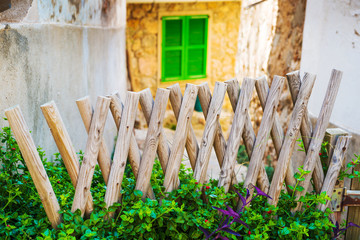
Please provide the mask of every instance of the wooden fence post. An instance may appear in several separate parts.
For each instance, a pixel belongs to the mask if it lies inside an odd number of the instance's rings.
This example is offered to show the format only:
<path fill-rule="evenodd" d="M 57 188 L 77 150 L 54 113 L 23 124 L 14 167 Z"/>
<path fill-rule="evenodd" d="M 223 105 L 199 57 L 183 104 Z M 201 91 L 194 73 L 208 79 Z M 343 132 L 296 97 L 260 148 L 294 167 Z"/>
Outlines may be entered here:
<path fill-rule="evenodd" d="M 223 186 L 226 192 L 230 190 L 231 180 L 234 176 L 233 175 L 234 168 L 235 166 L 237 153 L 240 145 L 240 141 L 247 116 L 248 110 L 249 105 L 254 87 L 254 80 L 249 78 L 245 78 L 242 87 L 231 128 L 229 137 L 223 162 L 219 178 L 219 187 Z"/>
<path fill-rule="evenodd" d="M 110 173 L 111 159 L 109 151 L 106 145 L 104 137 L 101 137 L 101 143 L 99 152 L 98 157 L 98 161 L 100 169 L 106 185 L 107 185 L 108 181 L 108 178 Z M 93 109 L 91 105 L 89 96 L 80 99 L 76 101 L 77 106 L 80 114 L 87 133 L 89 134 L 90 127 L 91 123 L 91 120 L 93 116 Z"/>
<path fill-rule="evenodd" d="M 306 154 L 309 148 L 310 143 L 313 131 L 312 124 L 306 107 L 300 130 Z M 301 72 L 297 71 L 286 74 L 287 78 L 289 87 L 293 102 L 295 104 L 299 91 L 301 84 L 300 73 Z M 322 183 L 324 179 L 324 175 L 320 159 L 317 159 L 314 171 L 312 174 L 315 187 L 316 191 L 319 193 Z M 295 186 L 296 182 L 294 178 L 294 173 L 292 168 L 289 168 L 286 178 L 287 185 Z M 309 74 L 310 73 L 305 73 L 304 79 Z M 292 166 L 291 162 L 289 166 Z"/>
<path fill-rule="evenodd" d="M 336 183 L 337 179 L 345 158 L 350 140 L 351 140 L 351 136 L 340 136 L 337 141 L 336 144 L 335 149 L 333 152 L 332 158 L 322 187 L 321 192 L 326 192 L 326 193 L 330 198 L 333 193 L 334 187 Z M 320 210 L 324 212 L 330 202 L 328 200 L 326 204 L 320 204 L 316 207 Z"/>
<path fill-rule="evenodd" d="M 128 156 L 129 162 L 130 164 L 136 180 L 138 179 L 138 173 L 141 161 L 141 157 L 140 152 L 134 133 L 131 134 L 130 143 Z M 116 125 L 119 132 L 122 115 L 124 108 L 123 110 L 123 105 L 121 101 L 120 96 L 119 97 L 117 93 L 109 96 L 107 96 L 111 98 L 110 108 Z M 148 197 L 152 199 L 156 199 L 152 188 L 149 188 L 147 194 Z"/>
<path fill-rule="evenodd" d="M 215 134 L 214 145 L 213 143 L 214 148 L 220 167 L 221 168 L 226 148 L 226 141 L 223 134 L 219 120 L 218 118 L 217 121 L 217 129 Z M 209 86 L 207 82 L 204 83 L 199 85 L 199 88 L 198 95 L 202 110 L 203 110 L 203 114 L 205 118 L 206 119 L 208 115 L 209 109 L 210 104 L 212 100 L 211 92 Z"/>
<path fill-rule="evenodd" d="M 92 119 L 89 133 L 87 142 L 79 175 L 75 192 L 74 199 L 71 211 L 74 212 L 79 208 L 81 212 L 81 216 L 83 216 L 85 211 L 85 207 L 89 197 L 90 193 L 91 184 L 97 160 L 104 128 L 107 115 L 109 109 L 110 99 L 105 97 L 98 97 L 94 114 Z"/>
<path fill-rule="evenodd" d="M 106 191 L 105 198 L 106 207 L 108 208 L 112 205 L 119 200 L 121 185 L 123 178 L 124 173 L 130 145 L 130 140 L 133 133 L 133 129 L 135 121 L 136 113 L 138 105 L 139 95 L 138 93 L 128 92 L 126 97 L 125 104 L 119 129 L 117 142 L 116 143 L 115 151 L 110 173 L 108 186 Z M 114 213 L 110 213 L 108 217 L 113 217 Z"/>
<path fill-rule="evenodd" d="M 267 98 L 262 120 L 254 146 L 253 152 L 251 156 L 248 170 L 243 187 L 248 188 L 251 184 L 255 185 L 260 171 L 260 169 L 263 164 L 263 158 L 265 151 L 265 147 L 267 142 L 267 138 L 272 127 L 274 122 L 277 107 L 284 82 L 285 77 L 275 76 L 274 77 L 271 88 Z M 263 192 L 269 191 L 262 186 L 259 186 Z M 264 79 L 259 79 L 256 81 L 267 81 Z"/>
<path fill-rule="evenodd" d="M 275 150 L 278 156 L 279 156 L 284 139 L 284 132 L 277 112 L 276 112 L 274 117 L 274 121 L 270 131 Z M 268 103 L 267 100 L 269 95 L 269 91 L 270 91 L 268 83 L 265 76 L 261 76 L 263 77 L 258 78 L 256 82 L 255 81 L 255 86 L 260 103 L 262 107 L 263 111 L 265 111 L 266 104 Z"/>
<path fill-rule="evenodd" d="M 169 156 L 170 156 L 170 149 L 163 129 L 161 129 L 161 131 L 158 137 L 159 139 L 158 147 L 157 148 L 157 152 L 162 169 L 164 174 L 166 173 L 166 168 Z M 154 101 L 149 88 L 148 88 L 138 93 L 140 94 L 140 104 L 146 120 L 149 127 L 150 123 L 151 115 L 153 108 Z"/>
<path fill-rule="evenodd" d="M 201 142 L 200 148 L 196 162 L 196 165 L 194 173 L 194 177 L 199 183 L 203 184 L 207 179 L 207 171 L 210 158 L 211 152 L 214 142 L 216 134 L 220 126 L 218 121 L 221 111 L 223 102 L 226 92 L 226 84 L 220 82 L 216 82 L 212 99 L 209 107 L 207 113 L 205 129 L 203 135 Z"/>
<path fill-rule="evenodd" d="M 194 131 L 191 125 L 190 124 L 190 128 L 188 134 L 187 132 L 186 141 L 186 148 L 189 158 L 191 166 L 193 170 L 195 169 L 196 161 L 199 150 L 199 148 Z M 171 105 L 173 109 L 175 117 L 179 123 L 180 108 L 181 109 L 183 99 L 179 84 L 178 83 L 166 88 L 170 90 L 170 99 Z"/>
<path fill-rule="evenodd" d="M 45 104 L 40 107 L 53 136 L 55 142 L 57 146 L 71 180 L 74 187 L 76 188 L 79 172 L 80 167 L 79 160 L 77 156 L 69 135 L 62 120 L 61 116 L 54 101 Z M 90 193 L 88 201 L 86 205 L 85 212 L 86 215 L 90 215 L 93 210 L 93 201 Z"/>
<path fill-rule="evenodd" d="M 178 181 L 177 181 L 179 173 L 181 162 L 183 155 L 187 138 L 191 124 L 191 120 L 198 91 L 198 86 L 191 84 L 187 84 L 183 99 L 181 103 L 181 106 L 178 117 L 178 122 L 176 130 L 174 135 L 173 142 L 170 155 L 164 180 L 165 192 L 170 192 L 178 187 Z M 191 155 L 195 155 L 198 153 L 188 151 L 189 156 Z M 170 100 L 171 98 L 171 92 L 170 94 Z"/>
<path fill-rule="evenodd" d="M 153 108 L 146 138 L 145 143 L 145 147 L 143 152 L 143 156 L 140 164 L 138 176 L 135 189 L 139 190 L 143 192 L 143 199 L 145 199 L 145 194 L 148 190 L 150 186 L 151 175 L 158 145 L 159 141 L 159 137 L 158 137 L 161 133 L 163 125 L 163 121 L 165 114 L 166 108 L 168 101 L 170 90 L 162 89 L 158 88 L 155 101 Z"/>
<path fill-rule="evenodd" d="M 337 70 L 333 70 L 331 76 L 320 113 L 317 121 L 315 129 L 312 136 L 308 152 L 306 156 L 303 170 L 313 172 L 316 164 L 317 158 L 319 158 L 318 154 L 321 148 L 321 144 L 323 140 L 327 126 L 328 125 L 333 107 L 342 77 L 342 72 Z M 296 192 L 296 199 L 298 199 L 306 193 L 310 184 L 311 174 L 304 175 L 305 180 L 297 184 L 306 190 Z M 293 211 L 297 211 L 301 208 L 301 204 L 299 202 L 297 206 Z"/>
<path fill-rule="evenodd" d="M 255 132 L 254 132 L 249 113 L 247 113 L 247 114 L 243 131 L 242 136 L 244 145 L 245 145 L 246 150 L 249 160 L 251 157 L 256 138 Z M 224 82 L 227 84 L 227 90 L 231 105 L 234 112 L 236 111 L 236 106 L 237 106 L 240 93 L 240 88 L 239 83 L 236 79 L 232 79 Z M 267 178 L 265 167 L 262 164 L 260 171 L 257 181 L 260 185 L 261 183 L 266 184 L 268 183 L 268 186 L 263 188 L 269 188 L 270 183 L 269 182 Z M 233 180 L 233 185 L 234 183 L 234 178 Z M 255 84 L 256 86 L 256 81 Z"/>
<path fill-rule="evenodd" d="M 331 162 L 333 154 L 337 141 L 340 136 L 347 136 L 348 132 L 344 131 L 343 129 L 337 128 L 328 128 L 325 133 L 324 142 L 328 142 L 328 145 L 326 147 L 327 149 L 328 159 L 327 161 L 328 167 Z M 339 222 L 343 222 L 345 220 L 346 222 L 348 215 L 348 206 L 344 206 L 346 207 L 343 207 L 341 212 L 334 212 L 334 219 Z M 348 178 L 346 178 L 342 180 L 337 180 L 335 185 L 334 188 L 342 188 L 351 189 L 351 185 L 352 179 Z M 342 163 L 341 171 L 346 169 L 346 165 L 352 161 L 351 157 L 350 159 L 345 157 Z"/>
<path fill-rule="evenodd" d="M 4 111 L 7 118 L 23 157 L 27 167 L 29 171 L 39 195 L 49 220 L 53 228 L 56 228 L 61 221 L 61 217 L 59 213 L 60 207 L 46 172 L 42 163 L 36 147 L 24 118 L 21 111 L 19 106 L 15 106 Z"/>
<path fill-rule="evenodd" d="M 279 155 L 278 160 L 277 167 L 275 168 L 274 177 L 273 177 L 269 192 L 269 196 L 273 198 L 268 200 L 269 203 L 276 206 L 280 196 L 281 191 L 286 175 L 287 169 L 288 171 L 290 161 L 296 141 L 297 141 L 298 135 L 303 118 L 312 90 L 315 80 L 315 75 L 310 75 L 310 74 L 305 77 L 303 82 L 294 107 L 286 135 Z"/>

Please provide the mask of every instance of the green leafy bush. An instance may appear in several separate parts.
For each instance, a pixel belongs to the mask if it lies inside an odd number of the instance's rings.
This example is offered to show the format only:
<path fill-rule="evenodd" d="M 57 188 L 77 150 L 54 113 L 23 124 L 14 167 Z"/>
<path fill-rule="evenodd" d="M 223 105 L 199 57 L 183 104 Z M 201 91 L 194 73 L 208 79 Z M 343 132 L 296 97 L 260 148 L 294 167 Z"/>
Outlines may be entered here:
<path fill-rule="evenodd" d="M 202 185 L 197 183 L 192 177 L 192 169 L 186 169 L 182 164 L 179 176 L 181 185 L 179 189 L 166 195 L 164 191 L 163 182 L 164 176 L 158 161 L 155 162 L 151 182 L 157 201 L 148 199 L 141 201 L 142 192 L 134 191 L 136 182 L 130 166 L 126 166 L 122 187 L 122 204 L 118 203 L 106 210 L 104 200 L 106 188 L 99 167 L 95 171 L 91 191 L 94 201 L 94 210 L 88 219 L 83 219 L 78 210 L 74 213 L 70 212 L 74 194 L 74 189 L 59 154 L 55 154 L 54 161 L 47 161 L 45 154 L 40 148 L 38 150 L 60 205 L 63 221 L 56 230 L 52 229 L 18 147 L 9 128 L 4 128 L 0 135 L 2 145 L 0 153 L 1 164 L 0 181 L 0 239 L 7 239 L 178 239 L 200 239 L 205 237 L 199 226 L 210 231 L 217 228 L 223 217 L 211 207 L 224 208 L 225 204 L 235 209 L 239 197 L 233 190 L 225 194 L 222 188 L 217 187 L 218 181 L 212 178 L 208 184 Z M 243 239 L 330 239 L 333 225 L 328 219 L 331 210 L 324 212 L 316 210 L 316 204 L 324 202 L 326 198 L 325 194 L 318 195 L 308 194 L 300 200 L 305 208 L 305 212 L 298 212 L 293 215 L 290 211 L 296 204 L 293 196 L 283 192 L 277 207 L 268 204 L 266 198 L 260 196 L 252 201 L 250 205 L 243 209 L 241 218 L 249 227 L 236 223 L 232 225 L 231 229 L 241 234 Z M 108 212 L 115 212 L 115 218 L 108 220 L 104 219 Z M 245 197 L 246 191 L 240 183 L 236 188 Z M 230 239 L 238 239 L 235 235 L 225 232 L 224 236 Z M 83 154 L 79 152 L 80 160 Z M 202 200 L 205 195 L 206 200 Z"/>

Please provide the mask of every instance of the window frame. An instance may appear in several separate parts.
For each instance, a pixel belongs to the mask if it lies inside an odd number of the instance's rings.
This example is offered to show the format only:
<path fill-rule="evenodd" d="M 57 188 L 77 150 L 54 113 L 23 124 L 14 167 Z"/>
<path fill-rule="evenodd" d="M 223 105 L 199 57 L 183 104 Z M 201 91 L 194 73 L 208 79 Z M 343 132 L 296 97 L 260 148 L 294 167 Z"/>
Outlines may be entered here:
<path fill-rule="evenodd" d="M 207 12 L 198 12 L 194 13 L 185 14 L 176 13 L 168 14 L 164 13 L 159 16 L 159 24 L 160 28 L 159 35 L 159 63 L 160 68 L 159 75 L 160 83 L 163 83 L 175 81 L 184 81 L 191 80 L 204 79 L 208 77 L 208 68 L 209 48 L 210 50 L 209 41 L 209 36 L 210 14 Z M 182 19 L 182 46 L 165 46 L 166 27 L 165 29 L 166 20 L 171 20 Z M 166 77 L 165 74 L 165 56 L 166 50 L 175 50 L 177 49 L 181 50 L 182 54 L 181 59 L 181 75 L 176 77 Z M 203 63 L 204 74 L 196 75 L 188 75 L 188 53 L 189 49 L 204 49 Z M 191 19 L 205 19 L 204 40 L 204 44 L 194 45 L 189 45 L 189 23 Z"/>

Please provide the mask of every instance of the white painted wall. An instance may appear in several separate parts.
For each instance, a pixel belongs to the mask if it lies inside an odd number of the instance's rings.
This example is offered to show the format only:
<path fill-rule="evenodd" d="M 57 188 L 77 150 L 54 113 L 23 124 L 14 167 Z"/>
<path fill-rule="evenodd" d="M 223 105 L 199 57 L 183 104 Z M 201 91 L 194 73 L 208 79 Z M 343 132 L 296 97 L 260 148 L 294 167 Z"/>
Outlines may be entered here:
<path fill-rule="evenodd" d="M 40 105 L 49 101 L 54 100 L 58 107 L 76 150 L 85 149 L 87 135 L 75 102 L 79 98 L 90 95 L 92 103 L 95 107 L 96 96 L 105 95 L 118 91 L 125 100 L 126 83 L 125 35 L 126 7 L 125 0 L 117 1 L 112 1 L 116 10 L 105 17 L 98 14 L 102 11 L 98 5 L 101 0 L 84 2 L 79 0 L 79 11 L 74 20 L 68 19 L 69 14 L 73 11 L 77 11 L 75 7 L 70 8 L 67 4 L 68 0 L 56 1 L 56 6 L 46 5 L 52 1 L 42 0 L 34 0 L 33 4 L 25 18 L 21 22 L 7 24 L 0 21 L 0 118 L 0 127 L 7 125 L 2 119 L 6 108 L 19 104 L 31 131 L 36 145 L 44 147 L 47 153 L 51 154 L 58 151 L 55 145 L 49 129 L 40 109 Z M 110 112 L 105 130 L 106 139 L 110 150 L 116 135 L 116 130 Z M 60 12 L 59 4 L 64 4 Z M 94 10 L 96 14 L 88 14 Z M 90 20 L 83 16 L 91 16 Z"/>
<path fill-rule="evenodd" d="M 308 0 L 307 2 L 301 61 L 301 70 L 317 74 L 317 78 L 309 104 L 309 110 L 314 116 L 318 116 L 323 100 L 332 69 L 335 68 L 344 72 L 338 95 L 331 118 L 331 122 L 346 129 L 359 134 L 360 132 L 360 0 Z"/>

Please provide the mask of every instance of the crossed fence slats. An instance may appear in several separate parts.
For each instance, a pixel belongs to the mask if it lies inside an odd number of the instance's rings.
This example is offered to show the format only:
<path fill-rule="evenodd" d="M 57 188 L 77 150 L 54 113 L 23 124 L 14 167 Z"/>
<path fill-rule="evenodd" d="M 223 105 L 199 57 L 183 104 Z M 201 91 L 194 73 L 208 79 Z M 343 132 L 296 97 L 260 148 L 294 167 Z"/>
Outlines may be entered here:
<path fill-rule="evenodd" d="M 291 156 L 297 140 L 300 129 L 300 127 L 311 93 L 315 80 L 315 76 L 313 75 L 309 77 L 305 77 L 303 82 L 295 104 L 286 135 L 283 142 L 281 150 L 279 154 L 277 166 L 275 170 L 269 192 L 269 194 L 273 199 L 269 199 L 269 203 L 275 205 L 277 204 L 279 198 L 283 183 L 285 179 L 287 170 L 290 162 Z"/>
<path fill-rule="evenodd" d="M 41 108 L 42 112 L 51 131 L 52 135 L 61 155 L 65 166 L 72 182 L 75 189 L 76 187 L 79 174 L 80 166 L 79 160 L 77 156 L 69 135 L 66 129 L 59 112 L 54 102 L 52 102 L 42 105 Z M 90 192 L 90 194 L 87 201 L 85 210 L 85 214 L 89 215 L 93 210 L 93 200 Z M 100 159 L 98 162 L 100 163 Z M 91 122 L 91 116 L 90 119 Z"/>
<path fill-rule="evenodd" d="M 331 114 L 335 101 L 338 90 L 341 82 L 342 72 L 340 71 L 333 70 L 331 74 L 330 81 L 326 92 L 324 101 L 321 109 L 319 115 L 310 143 L 308 152 L 306 156 L 304 166 L 304 170 L 313 172 L 316 165 L 316 161 L 318 160 L 319 156 L 318 154 L 321 148 L 321 144 L 323 139 L 325 135 L 326 128 L 329 122 Z M 305 180 L 299 183 L 299 186 L 303 187 L 306 190 L 301 192 L 297 191 L 295 195 L 298 199 L 302 196 L 304 196 L 310 184 L 311 174 L 305 175 Z M 315 184 L 316 188 L 320 187 L 320 190 L 316 189 L 318 193 L 321 189 L 322 183 L 317 185 Z M 299 202 L 297 206 L 294 210 L 295 211 L 300 209 L 301 205 Z"/>
<path fill-rule="evenodd" d="M 135 135 L 132 132 L 130 139 L 129 152 L 128 157 L 130 165 L 136 180 L 138 179 L 138 173 L 140 165 L 141 157 L 140 151 L 136 141 Z M 110 105 L 110 109 L 112 114 L 118 131 L 119 131 L 120 127 L 123 109 L 123 104 L 118 93 L 116 93 L 109 96 L 111 100 Z M 151 187 L 144 193 L 147 193 L 143 195 L 146 196 L 152 199 L 156 198 L 155 197 Z"/>
<path fill-rule="evenodd" d="M 108 183 L 105 195 L 105 199 L 106 207 L 109 207 L 120 200 L 120 195 L 121 185 L 125 169 L 130 146 L 130 140 L 133 133 L 133 129 L 135 121 L 136 111 L 139 99 L 139 94 L 132 92 L 127 92 L 126 98 L 123 111 L 118 133 L 118 137 L 116 142 L 114 155 Z M 111 218 L 114 213 L 111 213 L 110 216 Z"/>
<path fill-rule="evenodd" d="M 91 184 L 96 165 L 99 152 L 106 119 L 109 108 L 110 103 L 110 99 L 105 97 L 98 97 L 96 104 L 95 110 L 93 115 L 91 123 L 88 137 L 81 167 L 80 168 L 79 174 L 75 191 L 74 199 L 72 207 L 72 211 L 74 212 L 78 209 L 80 209 L 82 217 L 84 215 L 85 211 L 86 204 L 90 195 Z"/>
<path fill-rule="evenodd" d="M 219 178 L 219 186 L 223 186 L 226 192 L 228 192 L 230 188 L 231 183 L 231 179 L 235 179 L 233 172 L 235 167 L 237 151 L 238 151 L 240 144 L 242 133 L 247 115 L 249 105 L 251 98 L 252 92 L 254 88 L 254 80 L 249 78 L 245 78 L 242 85 L 242 89 L 239 96 L 239 100 L 236 108 L 235 113 L 232 124 L 223 162 Z"/>
<path fill-rule="evenodd" d="M 274 121 L 277 107 L 284 82 L 284 77 L 275 76 L 270 90 L 267 98 L 262 120 L 259 129 L 254 146 L 257 150 L 252 152 L 249 165 L 248 172 L 245 178 L 244 185 L 247 189 L 251 184 L 255 185 L 262 164 L 262 160 L 264 155 L 268 136 Z M 265 192 L 267 192 L 269 187 L 268 178 L 264 177 L 266 182 L 262 182 L 259 187 Z"/>
<path fill-rule="evenodd" d="M 124 105 L 118 94 L 98 98 L 95 111 L 93 111 L 88 97 L 80 99 L 76 102 L 86 129 L 89 134 L 81 168 L 70 138 L 54 102 L 42 105 L 42 110 L 75 188 L 75 194 L 72 211 L 80 209 L 82 214 L 89 215 L 93 209 L 90 188 L 96 162 L 99 163 L 107 188 L 105 196 L 106 207 L 110 206 L 121 199 L 120 191 L 126 163 L 128 158 L 136 179 L 136 189 L 144 192 L 143 198 L 147 197 L 156 199 L 150 183 L 151 174 L 155 158 L 157 154 L 165 176 L 164 182 L 165 192 L 170 192 L 180 185 L 178 175 L 185 147 L 197 182 L 205 183 L 208 177 L 207 173 L 211 150 L 214 148 L 221 170 L 219 178 L 219 186 L 229 191 L 231 185 L 237 183 L 234 169 L 238 150 L 242 139 L 250 160 L 248 171 L 245 180 L 245 188 L 256 184 L 273 198 L 270 203 L 276 205 L 284 182 L 288 185 L 294 186 L 296 182 L 293 176 L 291 157 L 300 131 L 307 154 L 303 170 L 309 170 L 313 173 L 306 175 L 306 180 L 298 184 L 307 189 L 312 176 L 317 191 L 325 191 L 329 196 L 333 189 L 350 140 L 350 136 L 338 137 L 328 172 L 325 178 L 318 155 L 335 100 L 342 73 L 338 70 L 333 70 L 322 108 L 314 132 L 307 111 L 307 105 L 315 80 L 315 75 L 306 73 L 301 81 L 299 70 L 286 75 L 294 106 L 286 135 L 285 136 L 276 110 L 285 79 L 284 77 L 275 76 L 270 89 L 265 77 L 256 79 L 244 78 L 241 89 L 236 78 L 223 83 L 217 81 L 212 95 L 207 82 L 198 86 L 187 83 L 184 96 L 181 93 L 180 87 L 177 83 L 167 89 L 158 89 L 154 102 L 149 88 L 138 93 L 128 92 Z M 6 115 L 44 205 L 45 210 L 53 227 L 60 223 L 61 218 L 57 201 L 19 107 L 6 110 Z M 111 163 L 110 155 L 102 135 L 107 114 L 110 109 L 118 130 L 118 134 L 113 161 Z M 137 144 L 133 130 L 139 100 L 148 126 L 145 146 L 142 156 Z M 269 135 L 271 135 L 278 158 L 278 162 L 272 182 L 270 183 L 262 160 Z M 254 87 L 255 87 L 264 113 L 257 137 L 252 126 L 248 110 Z M 197 95 L 199 97 L 206 123 L 202 139 L 199 146 L 191 124 L 191 120 Z M 230 131 L 229 140 L 225 140 L 219 120 L 226 91 L 234 112 L 234 118 Z M 167 140 L 162 126 L 168 100 L 170 100 L 177 122 L 177 126 L 171 147 Z M 296 191 L 296 198 L 304 195 L 306 191 L 300 192 Z M 328 203 L 317 207 L 324 211 Z M 293 210 L 300 210 L 300 205 Z"/>

